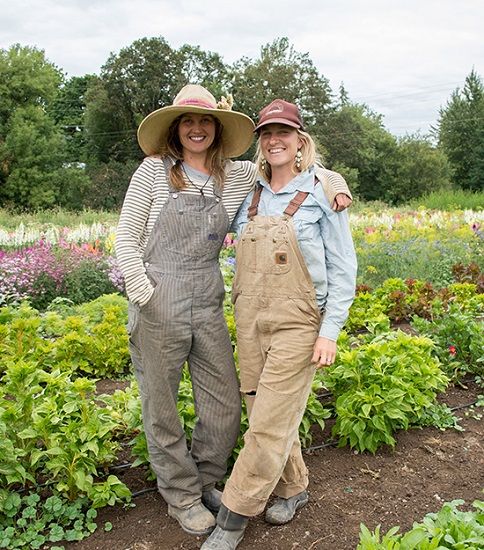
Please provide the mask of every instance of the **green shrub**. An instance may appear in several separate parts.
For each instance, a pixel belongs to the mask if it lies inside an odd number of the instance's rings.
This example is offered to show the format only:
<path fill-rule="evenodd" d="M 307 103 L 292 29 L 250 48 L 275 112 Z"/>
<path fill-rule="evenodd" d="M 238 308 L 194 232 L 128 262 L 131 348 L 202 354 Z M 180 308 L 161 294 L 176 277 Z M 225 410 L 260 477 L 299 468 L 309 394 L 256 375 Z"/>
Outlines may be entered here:
<path fill-rule="evenodd" d="M 127 317 L 127 302 L 122 296 L 108 295 L 89 303 L 77 307 L 64 301 L 56 302 L 50 310 L 44 313 L 40 313 L 25 303 L 18 308 L 0 308 L 0 352 L 4 360 L 0 365 L 0 373 L 8 361 L 14 362 L 22 360 L 35 361 L 40 368 L 88 374 L 98 377 L 113 377 L 126 373 L 130 364 L 127 333 L 125 328 Z"/>
<path fill-rule="evenodd" d="M 405 534 L 398 534 L 399 527 L 394 527 L 382 536 L 378 525 L 372 534 L 365 525 L 360 524 L 360 541 L 356 550 L 482 550 L 484 546 L 484 502 L 479 500 L 473 502 L 474 511 L 461 511 L 458 507 L 464 504 L 464 500 L 456 500 L 444 504 L 440 512 L 427 514 L 421 523 L 414 523 L 413 528 Z"/>
<path fill-rule="evenodd" d="M 36 484 L 47 478 L 56 491 L 72 501 L 85 496 L 97 507 L 113 504 L 117 500 L 130 498 L 130 491 L 116 478 L 112 477 L 99 481 L 103 469 L 114 462 L 119 445 L 114 439 L 119 426 L 108 410 L 100 406 L 95 399 L 95 383 L 82 377 L 72 380 L 69 373 L 56 370 L 47 372 L 31 361 L 7 362 L 0 386 L 0 428 L 2 432 L 4 453 L 0 455 L 0 486 L 6 489 L 15 488 L 28 482 Z M 16 459 L 19 467 L 13 467 Z"/>
<path fill-rule="evenodd" d="M 84 260 L 76 268 L 66 275 L 64 282 L 64 289 L 63 296 L 76 304 L 88 302 L 95 299 L 104 294 L 109 294 L 118 291 L 109 278 L 108 273 L 109 268 L 107 262 L 97 262 L 96 264 L 89 260 Z"/>
<path fill-rule="evenodd" d="M 340 447 L 347 444 L 361 452 L 367 450 L 374 453 L 381 444 L 395 445 L 394 432 L 399 429 L 406 429 L 411 425 L 417 423 L 427 409 L 435 403 L 436 395 L 445 389 L 448 379 L 442 371 L 438 361 L 433 355 L 434 343 L 428 338 L 411 336 L 400 331 L 378 335 L 369 343 L 352 350 L 339 353 L 335 365 L 325 370 L 324 384 L 334 394 L 337 419 L 333 429 L 333 434 L 338 437 Z"/>
<path fill-rule="evenodd" d="M 483 322 L 476 315 L 474 311 L 465 311 L 460 302 L 451 305 L 445 314 L 430 321 L 415 317 L 412 322 L 412 326 L 421 334 L 430 337 L 436 344 L 435 352 L 448 376 L 457 381 L 468 373 L 481 374 L 484 370 L 484 337 Z"/>

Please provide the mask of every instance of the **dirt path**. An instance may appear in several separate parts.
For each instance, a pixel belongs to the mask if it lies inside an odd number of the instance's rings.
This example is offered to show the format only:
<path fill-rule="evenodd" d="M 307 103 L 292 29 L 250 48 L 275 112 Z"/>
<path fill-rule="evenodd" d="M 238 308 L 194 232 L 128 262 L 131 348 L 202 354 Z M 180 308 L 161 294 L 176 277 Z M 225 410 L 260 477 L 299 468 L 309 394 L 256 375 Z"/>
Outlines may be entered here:
<path fill-rule="evenodd" d="M 484 420 L 475 418 L 482 408 L 467 417 L 468 408 L 456 412 L 465 431 L 425 429 L 398 433 L 396 450 L 382 449 L 375 456 L 368 454 L 356 454 L 348 448 L 327 447 L 307 454 L 306 459 L 310 474 L 310 503 L 300 511 L 292 523 L 277 527 L 266 524 L 261 516 L 251 522 L 240 549 L 301 550 L 354 550 L 358 542 L 359 525 L 363 521 L 371 530 L 380 522 L 385 533 L 393 525 L 400 525 L 403 531 L 408 530 L 414 521 L 420 521 L 426 513 L 440 509 L 443 503 L 460 497 L 470 504 L 474 499 L 484 499 Z M 136 506 L 129 509 L 117 507 L 102 510 L 98 518 L 98 532 L 82 542 L 66 545 L 67 550 L 168 550 L 177 549 L 194 550 L 200 548 L 203 539 L 186 535 L 174 520 L 168 517 L 166 505 L 156 491 L 134 498 Z M 472 402 L 481 391 L 472 384 L 469 389 L 451 388 L 442 399 L 451 407 Z M 121 477 L 133 491 L 152 486 L 143 481 L 143 470 L 126 471 Z M 313 445 L 329 439 L 329 421 L 325 433 L 317 433 Z M 106 520 L 113 524 L 112 532 L 104 532 L 102 528 Z"/>

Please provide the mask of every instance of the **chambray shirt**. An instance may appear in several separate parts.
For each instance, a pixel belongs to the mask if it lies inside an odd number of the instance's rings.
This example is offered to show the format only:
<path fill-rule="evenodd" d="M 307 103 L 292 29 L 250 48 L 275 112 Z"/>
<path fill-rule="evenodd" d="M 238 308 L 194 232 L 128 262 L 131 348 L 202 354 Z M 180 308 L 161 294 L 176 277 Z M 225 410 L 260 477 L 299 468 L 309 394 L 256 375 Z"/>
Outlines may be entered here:
<path fill-rule="evenodd" d="M 318 306 L 324 313 L 319 335 L 335 341 L 346 319 L 355 294 L 357 263 L 346 210 L 339 213 L 333 211 L 319 182 L 315 184 L 314 169 L 310 169 L 299 174 L 280 191 L 274 193 L 265 179 L 259 178 L 257 183 L 263 186 L 257 214 L 264 216 L 280 216 L 298 191 L 310 193 L 292 218 L 299 246 L 315 288 Z M 248 211 L 253 195 L 253 190 L 242 204 L 232 225 L 232 230 L 240 237 L 248 221 Z"/>

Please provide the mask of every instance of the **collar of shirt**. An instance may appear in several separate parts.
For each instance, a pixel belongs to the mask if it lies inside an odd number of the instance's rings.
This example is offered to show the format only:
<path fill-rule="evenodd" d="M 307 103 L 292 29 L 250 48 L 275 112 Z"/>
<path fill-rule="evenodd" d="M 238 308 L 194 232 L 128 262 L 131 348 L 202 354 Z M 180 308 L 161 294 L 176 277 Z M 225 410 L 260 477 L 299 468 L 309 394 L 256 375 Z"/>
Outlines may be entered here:
<path fill-rule="evenodd" d="M 314 179 L 315 178 L 314 167 L 312 166 L 307 170 L 300 173 L 296 176 L 281 190 L 276 193 L 273 192 L 268 182 L 264 179 L 260 177 L 258 179 L 258 183 L 264 188 L 276 195 L 285 194 L 293 194 L 299 191 L 307 192 L 313 194 L 315 190 Z"/>

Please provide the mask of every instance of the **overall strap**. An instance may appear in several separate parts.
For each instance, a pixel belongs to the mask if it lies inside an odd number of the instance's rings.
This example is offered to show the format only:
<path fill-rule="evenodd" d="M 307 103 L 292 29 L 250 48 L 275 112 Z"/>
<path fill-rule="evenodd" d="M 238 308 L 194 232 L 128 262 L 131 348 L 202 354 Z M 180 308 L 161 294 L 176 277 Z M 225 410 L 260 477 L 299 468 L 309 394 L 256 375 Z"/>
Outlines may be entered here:
<path fill-rule="evenodd" d="M 291 216 L 291 217 L 297 212 L 301 205 L 307 197 L 309 193 L 305 192 L 299 191 L 295 196 L 289 203 L 285 210 L 284 209 L 284 214 Z"/>
<path fill-rule="evenodd" d="M 301 205 L 305 200 L 310 193 L 299 191 L 289 203 L 283 213 L 287 215 L 292 217 L 299 209 Z M 248 218 L 251 219 L 257 215 L 258 207 L 262 191 L 262 186 L 258 185 L 254 192 L 251 204 L 248 210 Z M 315 186 L 320 182 L 315 176 L 314 181 Z"/>
<path fill-rule="evenodd" d="M 283 213 L 292 217 L 298 210 L 302 204 L 309 194 L 308 192 L 299 191 L 293 199 L 289 203 L 287 207 Z M 316 187 L 319 182 L 318 178 L 315 175 L 314 180 L 314 186 Z"/>
<path fill-rule="evenodd" d="M 258 207 L 259 204 L 262 191 L 262 186 L 258 185 L 255 190 L 253 196 L 251 204 L 249 208 L 248 209 L 248 216 L 249 220 L 250 220 L 257 215 Z"/>

